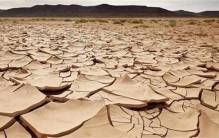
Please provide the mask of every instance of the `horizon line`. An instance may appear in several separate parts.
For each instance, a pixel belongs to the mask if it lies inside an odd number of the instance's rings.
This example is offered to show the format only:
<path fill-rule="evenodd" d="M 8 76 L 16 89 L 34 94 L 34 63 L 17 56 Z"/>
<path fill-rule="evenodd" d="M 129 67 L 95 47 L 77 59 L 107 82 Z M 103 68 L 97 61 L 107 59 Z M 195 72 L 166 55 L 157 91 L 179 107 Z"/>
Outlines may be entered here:
<path fill-rule="evenodd" d="M 170 10 L 166 8 L 160 7 L 151 6 L 143 5 L 130 5 L 132 4 L 128 5 L 122 5 L 124 4 L 120 5 L 121 4 L 116 5 L 104 3 L 103 4 L 93 5 L 85 6 L 87 5 L 73 4 L 39 4 L 31 6 L 16 7 L 8 8 L 1 8 L 0 10 L 7 10 L 21 8 L 31 8 L 37 6 L 46 6 L 44 5 L 53 6 L 59 6 L 57 5 L 67 6 L 74 5 L 86 7 L 98 6 L 102 5 L 117 6 L 143 6 L 153 8 L 160 8 L 165 9 L 169 11 L 174 11 L 172 12 L 177 11 L 183 11 L 195 13 L 199 13 L 207 11 L 219 11 L 219 10 L 206 10 L 198 12 L 195 12 L 187 10 L 180 9 L 178 10 Z"/>

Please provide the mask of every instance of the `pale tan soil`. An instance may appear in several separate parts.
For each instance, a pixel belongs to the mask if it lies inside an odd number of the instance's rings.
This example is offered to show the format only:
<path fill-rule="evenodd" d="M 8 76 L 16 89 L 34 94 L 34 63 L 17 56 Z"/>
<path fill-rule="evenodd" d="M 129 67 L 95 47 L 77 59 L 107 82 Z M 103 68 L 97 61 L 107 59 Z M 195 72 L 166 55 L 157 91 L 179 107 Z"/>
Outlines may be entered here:
<path fill-rule="evenodd" d="M 184 137 L 219 137 L 219 23 L 218 19 L 187 19 L 183 18 L 171 19 L 164 18 L 140 19 L 84 19 L 86 23 L 79 19 L 37 18 L 33 19 L 8 18 L 0 20 L 0 137 L 4 138 L 9 137 L 50 137 L 105 138 L 134 137 L 140 138 L 153 137 L 170 137 L 175 138 Z M 123 23 L 115 24 L 116 20 Z M 132 23 L 136 20 L 140 23 Z"/>

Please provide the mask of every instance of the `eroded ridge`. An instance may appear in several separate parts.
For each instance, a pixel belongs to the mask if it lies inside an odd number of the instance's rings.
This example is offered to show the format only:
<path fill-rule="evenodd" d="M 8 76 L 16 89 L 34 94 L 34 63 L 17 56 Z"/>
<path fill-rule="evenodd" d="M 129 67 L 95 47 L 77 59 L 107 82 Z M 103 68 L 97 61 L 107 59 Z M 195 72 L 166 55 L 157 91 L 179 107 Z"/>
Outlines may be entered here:
<path fill-rule="evenodd" d="M 122 24 L 113 24 L 113 19 L 108 19 L 108 23 L 100 22 L 75 23 L 75 21 L 67 22 L 62 20 L 55 22 L 49 19 L 41 20 L 33 19 L 17 20 L 13 21 L 8 19 L 1 23 L 0 28 L 0 138 L 20 137 L 25 138 L 40 137 L 78 137 L 89 138 L 106 137 L 115 138 L 128 137 L 132 138 L 163 137 L 171 138 L 182 137 L 219 137 L 219 34 L 217 22 L 207 23 L 201 19 L 196 20 L 197 24 L 192 26 L 187 24 L 187 19 L 177 20 L 177 27 L 167 27 L 168 20 L 164 19 L 154 21 L 149 19 L 141 20 L 146 24 L 150 24 L 150 28 L 139 28 L 127 21 Z"/>

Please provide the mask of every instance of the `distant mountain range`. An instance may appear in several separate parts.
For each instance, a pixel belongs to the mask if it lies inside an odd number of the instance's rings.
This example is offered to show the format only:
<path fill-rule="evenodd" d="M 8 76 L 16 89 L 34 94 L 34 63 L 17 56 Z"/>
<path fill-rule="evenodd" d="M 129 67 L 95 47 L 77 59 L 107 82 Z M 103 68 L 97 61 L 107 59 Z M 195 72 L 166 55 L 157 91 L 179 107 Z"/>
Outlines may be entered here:
<path fill-rule="evenodd" d="M 14 8 L 6 10 L 0 10 L 0 17 L 219 17 L 219 11 L 208 11 L 197 13 L 186 11 L 181 10 L 177 11 L 171 11 L 161 8 L 157 7 L 137 6 L 133 5 L 123 6 L 116 6 L 105 4 L 101 4 L 103 5 L 91 6 L 69 5 L 37 5 L 32 7 L 18 8 Z"/>
<path fill-rule="evenodd" d="M 202 16 L 209 17 L 219 17 L 219 11 L 206 11 L 198 13 Z"/>
<path fill-rule="evenodd" d="M 2 11 L 5 11 L 0 9 L 0 13 L 4 12 Z"/>
<path fill-rule="evenodd" d="M 175 13 L 179 15 L 188 16 L 198 16 L 198 13 L 191 12 L 182 10 L 177 10 L 179 11 L 172 11 Z"/>

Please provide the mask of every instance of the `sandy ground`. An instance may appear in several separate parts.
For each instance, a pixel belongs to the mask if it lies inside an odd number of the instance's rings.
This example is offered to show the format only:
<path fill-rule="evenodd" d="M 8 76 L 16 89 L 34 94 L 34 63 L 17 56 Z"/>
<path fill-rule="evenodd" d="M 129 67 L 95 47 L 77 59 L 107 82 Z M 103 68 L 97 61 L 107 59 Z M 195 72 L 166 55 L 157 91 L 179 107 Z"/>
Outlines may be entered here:
<path fill-rule="evenodd" d="M 109 138 L 128 137 L 133 138 L 170 137 L 175 138 L 184 137 L 219 137 L 219 132 L 219 31 L 219 19 L 187 19 L 183 18 L 171 19 L 164 18 L 140 19 L 94 19 L 36 18 L 0 18 L 0 138 L 21 137 L 48 137 Z"/>

